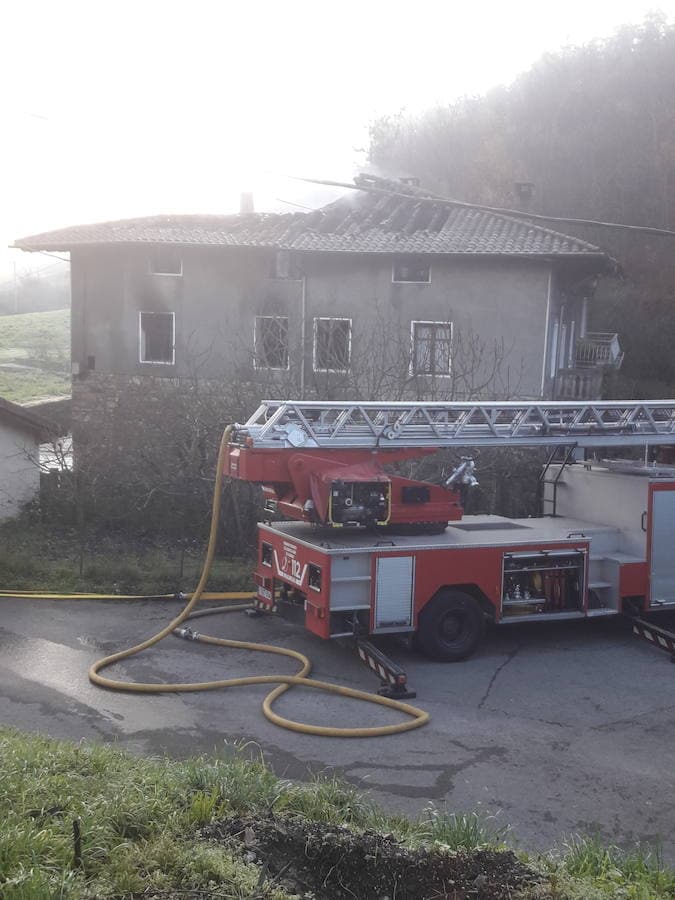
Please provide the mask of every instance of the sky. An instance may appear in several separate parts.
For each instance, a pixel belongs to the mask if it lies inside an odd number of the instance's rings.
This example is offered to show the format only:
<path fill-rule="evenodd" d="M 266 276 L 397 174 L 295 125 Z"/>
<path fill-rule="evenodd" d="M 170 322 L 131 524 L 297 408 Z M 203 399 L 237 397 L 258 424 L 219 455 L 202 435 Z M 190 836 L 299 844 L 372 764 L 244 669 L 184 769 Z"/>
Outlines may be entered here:
<path fill-rule="evenodd" d="M 5 133 L 0 145 L 0 275 L 36 267 L 39 257 L 5 249 L 16 238 L 72 224 L 162 213 L 223 213 L 237 211 L 241 191 L 253 191 L 257 209 L 296 209 L 329 201 L 333 197 L 292 176 L 348 180 L 365 164 L 369 122 L 377 116 L 402 110 L 415 111 L 508 84 L 546 52 L 608 36 L 623 23 L 639 23 L 655 8 L 675 19 L 675 0 L 567 0 L 563 3 L 432 0 L 238 0 L 17 0 L 3 5 L 0 109 Z"/>

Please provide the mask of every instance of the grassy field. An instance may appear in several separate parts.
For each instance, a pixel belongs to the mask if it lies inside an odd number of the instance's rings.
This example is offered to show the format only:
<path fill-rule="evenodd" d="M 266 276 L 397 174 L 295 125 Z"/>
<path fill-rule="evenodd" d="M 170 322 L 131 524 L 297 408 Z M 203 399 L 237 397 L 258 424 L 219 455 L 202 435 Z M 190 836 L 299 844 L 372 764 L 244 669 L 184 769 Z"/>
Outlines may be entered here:
<path fill-rule="evenodd" d="M 70 391 L 70 310 L 63 309 L 54 311 L 30 313 L 0 317 L 0 396 L 18 403 L 49 397 L 69 395 Z"/>
<path fill-rule="evenodd" d="M 591 839 L 575 838 L 557 852 L 537 857 L 505 850 L 503 835 L 475 814 L 442 813 L 432 808 L 417 820 L 385 815 L 366 795 L 328 776 L 302 786 L 276 778 L 252 746 L 232 747 L 221 757 L 203 757 L 182 761 L 135 758 L 111 747 L 61 742 L 0 728 L 0 894 L 4 900 L 101 897 L 204 897 L 288 900 L 292 897 L 365 898 L 388 895 L 410 900 L 449 895 L 412 889 L 443 866 L 455 873 L 451 896 L 485 898 L 553 898 L 653 900 L 674 897 L 675 875 L 639 850 L 626 854 Z M 327 873 L 318 894 L 305 889 L 323 860 L 338 846 L 337 863 Z M 355 892 L 349 887 L 375 875 L 388 885 L 388 893 Z M 407 889 L 397 888 L 393 871 L 399 871 Z M 73 836 L 77 825 L 82 836 L 79 848 Z M 285 851 L 275 858 L 275 843 Z"/>
<path fill-rule="evenodd" d="M 204 548 L 202 542 L 192 542 L 187 546 L 181 543 L 159 542 L 150 539 L 128 538 L 121 534 L 88 532 L 83 543 L 76 532 L 64 527 L 54 528 L 50 523 L 32 522 L 26 518 L 0 524 L 0 584 L 4 591 L 18 590 L 58 592 L 91 592 L 149 595 L 191 590 L 197 583 L 203 562 Z M 253 587 L 251 576 L 254 561 L 244 558 L 227 558 L 220 552 L 214 561 L 209 586 L 210 590 L 247 590 Z"/>

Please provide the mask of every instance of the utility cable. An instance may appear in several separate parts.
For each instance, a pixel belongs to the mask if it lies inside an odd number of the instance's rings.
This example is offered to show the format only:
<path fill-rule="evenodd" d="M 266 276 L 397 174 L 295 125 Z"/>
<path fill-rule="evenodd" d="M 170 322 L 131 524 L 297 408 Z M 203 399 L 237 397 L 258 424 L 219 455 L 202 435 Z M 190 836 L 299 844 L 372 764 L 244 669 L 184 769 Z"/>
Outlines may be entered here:
<path fill-rule="evenodd" d="M 675 231 L 670 229 L 656 227 L 571 217 L 551 216 L 502 207 L 496 207 L 454 199 L 420 188 L 415 193 L 396 190 L 392 187 L 382 187 L 365 183 L 351 183 L 325 179 L 316 179 L 299 176 L 287 175 L 288 178 L 322 186 L 335 187 L 360 191 L 367 193 L 387 195 L 413 201 L 427 200 L 470 209 L 475 209 L 527 220 L 596 226 L 674 237 Z"/>

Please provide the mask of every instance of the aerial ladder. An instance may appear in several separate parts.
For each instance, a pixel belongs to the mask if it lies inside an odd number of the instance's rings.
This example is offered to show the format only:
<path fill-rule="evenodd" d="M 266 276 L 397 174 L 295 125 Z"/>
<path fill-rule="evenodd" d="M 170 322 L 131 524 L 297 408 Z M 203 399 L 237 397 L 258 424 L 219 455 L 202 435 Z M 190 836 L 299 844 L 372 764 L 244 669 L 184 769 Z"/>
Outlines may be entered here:
<path fill-rule="evenodd" d="M 256 604 L 264 611 L 296 610 L 309 630 L 325 639 L 396 634 L 410 637 L 428 656 L 450 661 L 466 658 L 478 645 L 487 619 L 499 624 L 632 614 L 636 631 L 673 655 L 673 636 L 641 618 L 642 613 L 675 609 L 675 556 L 670 549 L 675 528 L 675 401 L 339 402 L 264 400 L 247 422 L 234 426 L 225 464 L 225 475 L 262 485 L 267 519 L 259 527 Z M 402 476 L 399 464 L 447 449 L 468 449 L 540 446 L 551 450 L 542 483 L 551 515 L 524 519 L 463 515 L 465 493 L 478 481 L 470 452 L 439 485 Z M 580 458 L 585 451 L 622 448 L 644 448 L 637 459 L 591 462 Z"/>

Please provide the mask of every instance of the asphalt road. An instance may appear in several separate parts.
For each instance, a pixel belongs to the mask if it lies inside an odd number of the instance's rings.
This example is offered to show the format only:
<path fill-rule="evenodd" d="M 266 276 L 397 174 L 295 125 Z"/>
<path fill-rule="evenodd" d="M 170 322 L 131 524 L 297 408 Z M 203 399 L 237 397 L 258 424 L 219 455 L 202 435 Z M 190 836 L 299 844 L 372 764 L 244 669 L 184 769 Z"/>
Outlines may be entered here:
<path fill-rule="evenodd" d="M 632 637 L 625 623 L 613 620 L 509 626 L 491 631 L 478 654 L 466 663 L 451 665 L 429 662 L 402 647 L 389 645 L 389 653 L 407 669 L 410 683 L 418 692 L 416 703 L 431 712 L 432 722 L 422 730 L 378 739 L 336 739 L 305 736 L 277 728 L 264 718 L 259 707 L 267 688 L 256 687 L 198 693 L 146 696 L 111 692 L 94 687 L 87 679 L 88 666 L 96 659 L 157 632 L 179 608 L 174 602 L 17 601 L 0 599 L 0 723 L 57 737 L 117 743 L 137 753 L 180 756 L 223 750 L 225 742 L 254 740 L 279 775 L 297 780 L 332 770 L 364 789 L 388 809 L 416 814 L 431 803 L 443 811 L 480 810 L 513 829 L 511 840 L 525 849 L 548 848 L 575 832 L 597 831 L 603 839 L 627 846 L 637 841 L 662 844 L 664 858 L 675 863 L 675 668 L 665 654 Z M 147 681 L 200 681 L 252 673 L 294 672 L 294 662 L 261 654 L 207 647 L 170 636 L 159 646 L 107 672 L 116 676 Z M 347 650 L 315 638 L 296 625 L 272 618 L 251 619 L 237 613 L 204 618 L 194 625 L 204 633 L 279 644 L 301 650 L 313 658 L 315 677 L 367 690 L 378 688 L 376 678 Z M 319 724 L 375 724 L 396 719 L 389 711 L 295 688 L 279 700 L 277 709 L 290 717 Z"/>

